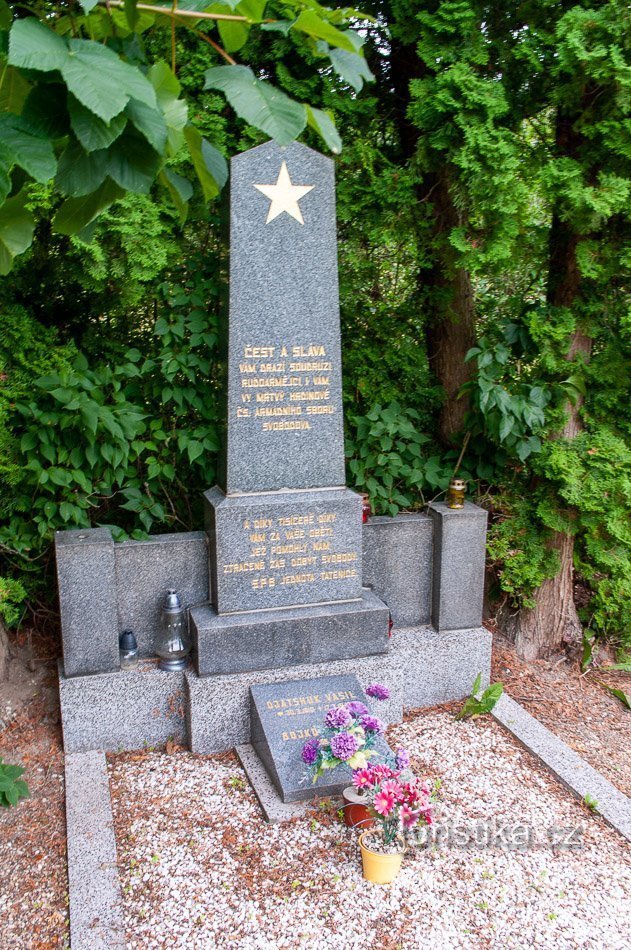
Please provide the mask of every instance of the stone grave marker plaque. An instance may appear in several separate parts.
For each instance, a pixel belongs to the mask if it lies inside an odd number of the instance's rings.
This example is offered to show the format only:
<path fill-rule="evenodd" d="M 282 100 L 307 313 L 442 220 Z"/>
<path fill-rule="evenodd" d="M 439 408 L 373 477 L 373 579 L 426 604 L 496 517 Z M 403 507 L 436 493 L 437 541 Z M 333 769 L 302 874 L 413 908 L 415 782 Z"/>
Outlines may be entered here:
<path fill-rule="evenodd" d="M 301 755 L 304 743 L 310 738 L 318 736 L 328 709 L 355 700 L 365 703 L 373 714 L 379 716 L 379 708 L 372 708 L 355 675 L 337 675 L 259 685 L 250 687 L 251 717 L 251 742 L 274 784 L 283 802 L 294 802 L 318 797 L 338 794 L 351 783 L 352 771 L 347 765 L 329 771 L 313 784 Z M 382 761 L 390 751 L 383 737 L 379 737 L 376 746 L 380 756 L 372 761 Z"/>

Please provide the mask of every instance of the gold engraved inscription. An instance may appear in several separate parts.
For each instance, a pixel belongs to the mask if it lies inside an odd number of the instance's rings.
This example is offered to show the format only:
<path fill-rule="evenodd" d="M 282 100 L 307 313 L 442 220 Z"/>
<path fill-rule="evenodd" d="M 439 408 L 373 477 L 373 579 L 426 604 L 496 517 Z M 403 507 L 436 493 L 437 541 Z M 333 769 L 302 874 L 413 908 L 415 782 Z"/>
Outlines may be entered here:
<path fill-rule="evenodd" d="M 331 401 L 330 379 L 333 367 L 325 346 L 318 343 L 310 342 L 303 345 L 289 346 L 258 345 L 248 344 L 243 347 L 242 358 L 238 365 L 241 384 L 241 405 L 235 408 L 236 419 L 249 420 L 248 425 L 256 425 L 261 432 L 306 431 L 317 425 L 317 418 L 335 415 L 339 409 Z"/>

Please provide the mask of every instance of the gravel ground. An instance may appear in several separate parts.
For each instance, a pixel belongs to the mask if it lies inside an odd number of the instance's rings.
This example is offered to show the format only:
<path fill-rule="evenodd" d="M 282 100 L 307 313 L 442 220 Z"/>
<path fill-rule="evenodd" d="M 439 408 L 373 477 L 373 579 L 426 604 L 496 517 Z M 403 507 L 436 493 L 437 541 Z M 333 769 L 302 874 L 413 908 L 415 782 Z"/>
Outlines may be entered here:
<path fill-rule="evenodd" d="M 491 719 L 456 724 L 449 708 L 414 715 L 389 731 L 390 742 L 408 747 L 416 773 L 442 781 L 438 828 L 443 839 L 407 853 L 401 874 L 393 885 L 383 887 L 363 882 L 355 832 L 342 827 L 337 816 L 337 802 L 323 803 L 306 817 L 273 827 L 264 822 L 238 762 L 232 755 L 202 757 L 183 752 L 115 755 L 109 763 L 129 948 L 277 948 L 297 946 L 338 949 L 472 947 L 627 948 L 631 943 L 631 850 L 625 841 L 567 793 Z M 471 846 L 474 834 L 482 844 L 494 830 L 503 829 L 504 841 L 516 846 L 529 834 L 529 847 L 519 851 L 497 846 Z M 567 841 L 565 847 L 551 846 L 550 837 Z"/>

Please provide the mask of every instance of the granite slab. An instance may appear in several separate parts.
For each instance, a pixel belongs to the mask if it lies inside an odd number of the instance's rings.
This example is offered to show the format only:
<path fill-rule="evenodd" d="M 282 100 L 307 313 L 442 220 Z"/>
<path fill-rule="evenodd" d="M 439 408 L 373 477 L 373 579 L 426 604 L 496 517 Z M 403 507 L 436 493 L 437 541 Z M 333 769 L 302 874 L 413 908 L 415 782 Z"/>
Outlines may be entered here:
<path fill-rule="evenodd" d="M 230 290 L 227 370 L 228 406 L 225 489 L 229 493 L 345 485 L 334 171 L 333 161 L 297 142 L 282 147 L 271 141 L 234 157 L 231 162 L 230 195 Z"/>
<path fill-rule="evenodd" d="M 59 531 L 55 535 L 56 563 L 61 619 L 64 666 L 66 676 L 111 672 L 119 669 L 118 623 L 116 601 L 114 542 L 108 528 Z"/>
<path fill-rule="evenodd" d="M 216 486 L 205 493 L 206 526 L 209 537 L 213 605 L 219 614 L 321 603 L 358 600 L 361 596 L 362 555 L 361 546 L 361 496 L 347 489 L 227 496 Z"/>
<path fill-rule="evenodd" d="M 211 606 L 198 607 L 191 611 L 191 623 L 197 672 L 201 676 L 280 668 L 385 653 L 389 650 L 388 623 L 388 609 L 372 592 L 365 590 L 358 602 L 225 615 L 218 615 Z"/>
<path fill-rule="evenodd" d="M 250 687 L 251 743 L 284 803 L 308 800 L 318 797 L 338 795 L 352 782 L 352 769 L 345 764 L 327 771 L 314 782 L 301 756 L 303 746 L 309 739 L 319 737 L 324 727 L 324 717 L 329 709 L 353 701 L 363 702 L 373 715 L 379 716 L 375 703 L 366 696 L 356 676 L 347 674 L 326 676 L 256 685 Z M 392 754 L 385 740 L 380 735 L 375 746 L 374 761 L 388 761 Z"/>
<path fill-rule="evenodd" d="M 395 517 L 373 516 L 363 525 L 363 584 L 371 587 L 374 591 L 389 607 L 395 627 L 404 627 L 428 623 L 430 619 L 431 605 L 433 540 L 433 524 L 431 518 L 422 513 L 400 514 Z"/>

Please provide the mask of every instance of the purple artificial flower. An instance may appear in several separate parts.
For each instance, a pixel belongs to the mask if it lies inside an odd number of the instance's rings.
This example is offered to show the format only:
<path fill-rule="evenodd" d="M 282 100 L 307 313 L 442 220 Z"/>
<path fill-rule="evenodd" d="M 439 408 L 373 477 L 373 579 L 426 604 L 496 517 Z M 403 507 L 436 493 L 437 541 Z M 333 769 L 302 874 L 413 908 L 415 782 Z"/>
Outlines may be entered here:
<path fill-rule="evenodd" d="M 315 738 L 311 738 L 303 745 L 302 754 L 302 760 L 308 765 L 312 765 L 315 761 L 317 759 L 319 746 L 319 740 Z"/>
<path fill-rule="evenodd" d="M 358 751 L 359 745 L 359 740 L 353 735 L 347 732 L 341 732 L 330 739 L 331 750 L 334 756 L 342 761 L 346 761 L 351 758 Z"/>
<path fill-rule="evenodd" d="M 371 715 L 365 715 L 360 718 L 360 723 L 364 730 L 381 734 L 384 730 L 384 725 L 382 721 L 376 717 Z"/>
<path fill-rule="evenodd" d="M 403 748 L 399 748 L 396 753 L 395 758 L 395 766 L 398 771 L 402 771 L 408 768 L 410 764 L 410 757 L 407 751 Z"/>
<path fill-rule="evenodd" d="M 325 723 L 327 727 L 332 729 L 336 728 L 345 727 L 351 724 L 352 720 L 351 714 L 343 707 L 331 707 L 325 717 Z"/>
<path fill-rule="evenodd" d="M 378 683 L 370 684 L 366 689 L 366 694 L 372 698 L 379 700 L 387 700 L 390 696 L 390 691 L 385 685 Z"/>
<path fill-rule="evenodd" d="M 351 701 L 345 705 L 346 710 L 354 717 L 359 717 L 369 713 L 369 710 L 367 706 L 361 702 L 357 701 Z"/>

